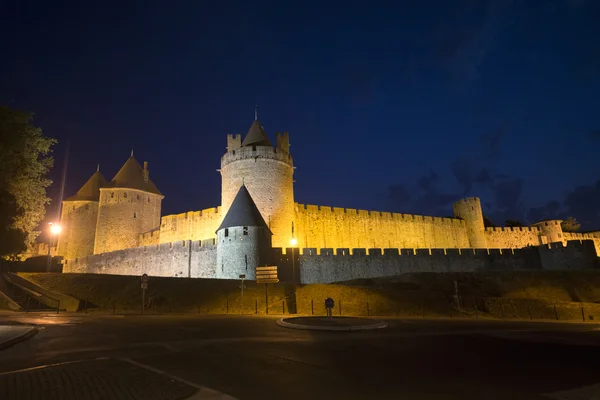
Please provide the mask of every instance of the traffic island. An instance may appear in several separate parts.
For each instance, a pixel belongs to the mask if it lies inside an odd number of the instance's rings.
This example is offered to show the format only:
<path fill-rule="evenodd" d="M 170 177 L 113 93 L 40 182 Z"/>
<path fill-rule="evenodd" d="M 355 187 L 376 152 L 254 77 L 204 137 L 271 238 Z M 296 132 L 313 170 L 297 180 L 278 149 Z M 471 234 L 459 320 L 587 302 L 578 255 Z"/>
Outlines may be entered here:
<path fill-rule="evenodd" d="M 384 321 L 357 317 L 331 317 L 322 316 L 318 317 L 297 317 L 283 318 L 277 321 L 277 324 L 282 327 L 294 329 L 309 330 L 334 331 L 355 331 L 381 329 L 388 327 L 388 323 Z"/>

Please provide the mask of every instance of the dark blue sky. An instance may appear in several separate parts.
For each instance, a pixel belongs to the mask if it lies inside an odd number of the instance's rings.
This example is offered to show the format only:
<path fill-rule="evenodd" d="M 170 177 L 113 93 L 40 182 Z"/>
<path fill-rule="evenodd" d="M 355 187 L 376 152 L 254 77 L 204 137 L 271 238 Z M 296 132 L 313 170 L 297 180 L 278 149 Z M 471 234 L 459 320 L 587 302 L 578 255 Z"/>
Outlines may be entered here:
<path fill-rule="evenodd" d="M 483 0 L 391 2 L 294 2 L 106 1 L 102 2 L 9 0 L 0 17 L 3 28 L 0 103 L 36 113 L 35 123 L 60 143 L 55 147 L 56 167 L 52 175 L 58 182 L 67 139 L 71 144 L 67 196 L 77 190 L 99 165 L 110 180 L 133 149 L 139 161 L 149 160 L 152 179 L 165 195 L 163 215 L 211 207 L 220 204 L 220 158 L 226 148 L 226 133 L 245 133 L 253 120 L 254 105 L 259 103 L 259 119 L 273 139 L 276 131 L 289 131 L 296 167 L 296 201 L 304 203 L 444 216 L 451 214 L 451 202 L 463 196 L 481 196 L 485 211 L 497 225 L 509 217 L 531 223 L 547 217 L 574 215 L 589 229 L 600 229 L 600 100 L 600 2 L 580 0 L 529 1 Z M 50 191 L 56 197 L 57 181 Z"/>

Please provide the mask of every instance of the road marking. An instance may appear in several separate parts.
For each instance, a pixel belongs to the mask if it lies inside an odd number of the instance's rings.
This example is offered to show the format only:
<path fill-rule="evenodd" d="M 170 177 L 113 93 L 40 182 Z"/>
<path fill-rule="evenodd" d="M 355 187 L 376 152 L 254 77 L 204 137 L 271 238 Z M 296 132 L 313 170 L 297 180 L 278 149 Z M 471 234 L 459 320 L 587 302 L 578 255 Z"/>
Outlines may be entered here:
<path fill-rule="evenodd" d="M 72 364 L 81 363 L 81 362 L 90 361 L 90 359 L 85 359 L 87 360 L 83 360 L 69 361 L 57 363 L 49 364 L 38 366 L 27 368 L 16 370 L 4 372 L 0 372 L 0 376 L 5 375 L 13 374 L 17 373 L 30 371 L 52 367 L 57 366 Z"/>
<path fill-rule="evenodd" d="M 557 400 L 577 400 L 592 399 L 596 399 L 600 398 L 600 384 L 596 384 L 565 391 L 561 391 L 548 394 L 544 394 L 544 396 Z"/>
<path fill-rule="evenodd" d="M 197 392 L 192 396 L 187 399 L 189 400 L 197 400 L 201 399 L 216 400 L 236 400 L 235 398 L 226 394 L 192 382 L 153 367 L 133 360 L 129 358 L 120 358 L 120 360 L 131 364 L 165 376 L 171 379 L 182 383 L 197 389 Z"/>

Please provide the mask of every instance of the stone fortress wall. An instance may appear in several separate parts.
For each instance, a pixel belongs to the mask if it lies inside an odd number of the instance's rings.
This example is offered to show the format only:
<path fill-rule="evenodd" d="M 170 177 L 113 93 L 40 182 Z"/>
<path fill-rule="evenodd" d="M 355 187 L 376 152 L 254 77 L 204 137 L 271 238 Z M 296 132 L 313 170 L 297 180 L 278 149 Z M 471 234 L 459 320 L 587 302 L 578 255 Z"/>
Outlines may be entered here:
<path fill-rule="evenodd" d="M 469 243 L 465 228 L 465 222 L 459 219 L 381 212 L 310 205 L 297 204 L 296 209 L 298 245 L 307 248 L 454 248 L 469 247 Z"/>
<path fill-rule="evenodd" d="M 141 276 L 144 272 L 151 276 L 198 278 L 215 278 L 216 252 L 215 240 L 210 239 L 203 241 L 193 241 L 189 240 L 139 247 L 92 255 L 82 258 L 63 261 L 63 273 L 90 273 Z"/>
<path fill-rule="evenodd" d="M 409 273 L 434 272 L 460 272 L 545 269 L 550 270 L 588 269 L 599 268 L 600 261 L 596 252 L 595 243 L 591 240 L 573 240 L 565 244 L 561 242 L 520 249 L 484 249 L 462 248 L 437 249 L 341 248 L 322 248 L 286 249 L 272 248 L 271 261 L 278 266 L 280 280 L 290 280 L 293 268 L 302 284 L 342 282 L 349 280 L 392 276 Z M 62 271 L 66 273 L 94 273 L 141 276 L 144 272 L 152 276 L 196 278 L 213 278 L 238 279 L 238 272 L 230 276 L 217 276 L 217 248 L 214 239 L 202 241 L 184 241 L 141 247 L 94 255 L 80 259 L 66 260 Z"/>
<path fill-rule="evenodd" d="M 151 244 L 163 243 L 167 243 L 184 240 L 192 240 L 192 241 L 216 238 L 216 231 L 223 218 L 223 214 L 220 207 L 215 207 L 198 211 L 192 211 L 180 214 L 169 215 L 162 217 L 160 225 L 160 231 L 158 235 L 154 234 L 156 236 Z M 147 242 L 147 237 L 148 233 L 143 233 L 140 240 Z"/>

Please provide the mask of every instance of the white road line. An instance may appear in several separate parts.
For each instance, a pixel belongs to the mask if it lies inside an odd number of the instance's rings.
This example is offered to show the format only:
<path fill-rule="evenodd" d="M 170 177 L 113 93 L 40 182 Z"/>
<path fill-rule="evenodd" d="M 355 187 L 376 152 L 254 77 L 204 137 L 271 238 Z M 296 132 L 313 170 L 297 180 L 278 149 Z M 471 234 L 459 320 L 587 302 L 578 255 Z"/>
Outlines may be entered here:
<path fill-rule="evenodd" d="M 138 362 L 128 358 L 120 358 L 120 360 L 127 362 L 131 364 L 165 376 L 173 380 L 178 381 L 189 386 L 196 388 L 198 390 L 195 394 L 188 398 L 188 400 L 201 400 L 199 399 L 207 400 L 237 400 L 233 397 L 201 385 L 199 385 L 184 379 L 148 365 Z"/>

